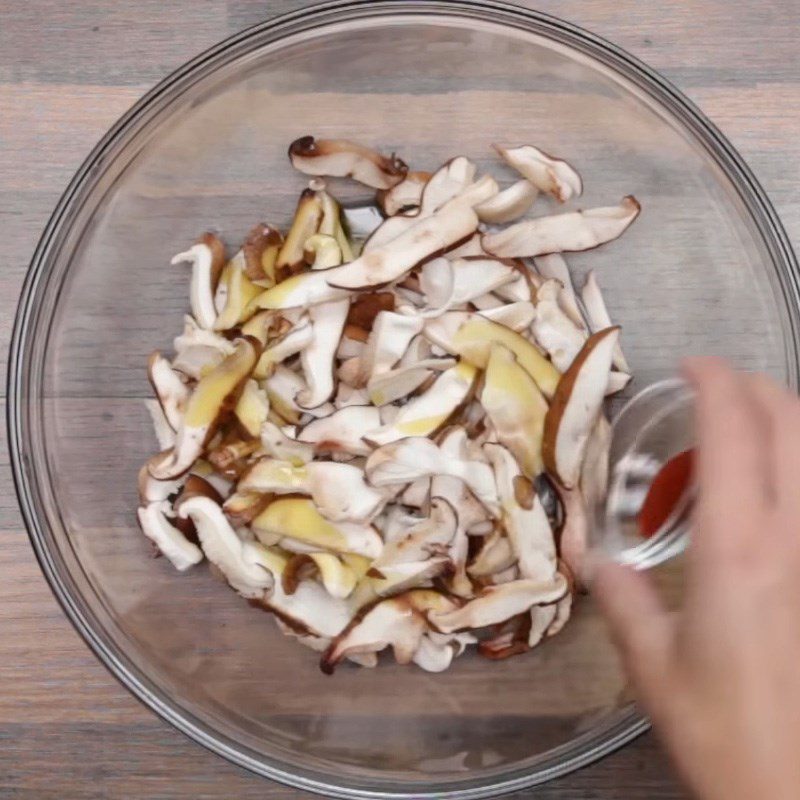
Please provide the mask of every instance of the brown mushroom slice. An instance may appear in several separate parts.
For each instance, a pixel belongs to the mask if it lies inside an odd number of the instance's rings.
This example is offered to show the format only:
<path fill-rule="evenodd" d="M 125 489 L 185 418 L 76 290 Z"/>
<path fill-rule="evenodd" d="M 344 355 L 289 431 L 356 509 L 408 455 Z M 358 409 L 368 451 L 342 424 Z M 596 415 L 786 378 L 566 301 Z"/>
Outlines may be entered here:
<path fill-rule="evenodd" d="M 482 245 L 487 252 L 502 258 L 532 257 L 550 253 L 571 252 L 587 250 L 618 238 L 639 215 L 640 205 L 633 196 L 626 196 L 618 206 L 603 207 L 554 215 L 521 221 L 500 231 L 483 234 Z"/>
<path fill-rule="evenodd" d="M 441 373 L 424 393 L 413 398 L 401 408 L 393 423 L 365 434 L 366 439 L 378 446 L 390 443 L 410 436 L 426 436 L 433 433 L 444 425 L 453 413 L 467 398 L 473 387 L 477 374 L 476 367 L 464 361 L 460 361 L 457 365 Z"/>
<path fill-rule="evenodd" d="M 277 459 L 288 461 L 294 466 L 300 466 L 311 461 L 314 456 L 314 449 L 312 445 L 298 440 L 270 421 L 266 421 L 262 425 L 260 436 L 262 446 L 267 454 Z"/>
<path fill-rule="evenodd" d="M 172 428 L 176 431 L 180 425 L 190 393 L 189 389 L 168 361 L 156 350 L 150 357 L 148 363 L 148 377 L 166 418 Z"/>
<path fill-rule="evenodd" d="M 262 426 L 266 422 L 269 411 L 269 401 L 265 392 L 259 387 L 257 382 L 251 379 L 247 381 L 235 407 L 234 413 L 245 432 L 251 437 L 256 438 L 260 437 Z"/>
<path fill-rule="evenodd" d="M 328 416 L 313 420 L 301 430 L 298 436 L 299 441 L 313 444 L 316 452 L 347 453 L 354 456 L 368 456 L 373 448 L 366 443 L 365 438 L 381 427 L 380 413 L 377 408 L 370 406 L 348 406 L 334 412 Z"/>
<path fill-rule="evenodd" d="M 313 338 L 301 352 L 301 363 L 307 387 L 300 391 L 296 398 L 297 404 L 304 409 L 317 408 L 330 399 L 334 391 L 334 360 L 350 306 L 348 299 L 315 305 L 309 309 Z"/>
<path fill-rule="evenodd" d="M 212 487 L 220 497 L 211 497 L 217 501 L 221 502 L 221 498 L 227 497 L 233 488 L 232 482 L 222 476 L 213 469 L 209 462 L 202 458 L 195 461 L 189 472 L 189 477 L 186 483 L 193 476 L 197 476 Z"/>
<path fill-rule="evenodd" d="M 456 360 L 452 358 L 432 358 L 419 361 L 416 365 L 403 367 L 378 374 L 369 379 L 367 386 L 368 398 L 373 405 L 380 406 L 392 403 L 409 395 L 417 389 L 430 377 L 436 372 L 440 372 L 450 368 L 456 364 Z"/>
<path fill-rule="evenodd" d="M 274 267 L 276 278 L 280 279 L 292 274 L 296 270 L 304 266 L 304 251 L 306 241 L 318 231 L 323 215 L 323 206 L 320 192 L 307 188 L 300 194 L 291 226 L 277 255 Z"/>
<path fill-rule="evenodd" d="M 534 380 L 546 398 L 552 397 L 560 380 L 560 373 L 535 346 L 520 334 L 503 325 L 485 318 L 481 315 L 462 312 L 449 312 L 436 319 L 426 321 L 424 334 L 432 342 L 452 354 L 461 356 L 464 360 L 481 369 L 486 369 L 492 343 L 500 343 L 513 352 L 520 364 Z"/>
<path fill-rule="evenodd" d="M 145 536 L 153 542 L 161 553 L 180 571 L 186 570 L 203 559 L 203 554 L 199 547 L 186 539 L 182 532 L 170 522 L 171 507 L 168 501 L 156 501 L 138 509 L 137 514 L 140 526 Z"/>
<path fill-rule="evenodd" d="M 232 528 L 221 507 L 209 498 L 196 495 L 182 502 L 178 511 L 179 517 L 191 519 L 195 526 L 204 554 L 223 574 L 230 585 L 244 597 L 256 598 L 261 596 L 275 584 L 275 578 L 280 576 L 286 562 L 285 557 L 255 542 L 242 540 Z"/>
<path fill-rule="evenodd" d="M 377 202 L 384 214 L 389 217 L 409 210 L 418 208 L 421 202 L 423 190 L 432 176 L 430 172 L 416 171 L 407 173 L 403 179 L 388 190 L 378 190 L 377 195 Z"/>
<path fill-rule="evenodd" d="M 340 553 L 352 553 L 374 559 L 380 555 L 384 544 L 374 528 L 370 525 L 345 522 L 334 523 L 321 515 L 310 498 L 302 497 L 282 497 L 276 499 L 260 514 L 252 521 L 252 529 L 259 538 L 262 533 L 276 535 L 302 543 L 316 549 Z"/>
<path fill-rule="evenodd" d="M 269 504 L 275 497 L 271 495 L 253 492 L 242 491 L 238 489 L 223 502 L 223 509 L 228 519 L 234 527 L 247 527 Z"/>
<path fill-rule="evenodd" d="M 531 145 L 525 145 L 513 148 L 506 148 L 495 144 L 493 147 L 504 160 L 541 191 L 549 194 L 562 203 L 574 197 L 580 196 L 583 188 L 581 177 L 568 162 L 554 157 Z"/>
<path fill-rule="evenodd" d="M 532 484 L 523 475 L 517 462 L 509 451 L 501 445 L 488 444 L 483 447 L 493 464 L 502 511 L 502 520 L 508 537 L 515 554 L 520 573 L 523 578 L 541 581 L 551 580 L 556 572 L 556 550 L 554 536 L 546 512 Z"/>
<path fill-rule="evenodd" d="M 485 180 L 486 176 L 434 213 L 419 219 L 410 227 L 391 240 L 362 254 L 359 258 L 329 273 L 328 281 L 331 286 L 348 289 L 361 289 L 382 285 L 400 279 L 417 264 L 435 254 L 441 252 L 472 234 L 477 229 L 478 219 L 472 206 L 491 196 L 497 188 L 495 183 Z"/>
<path fill-rule="evenodd" d="M 204 329 L 212 329 L 217 317 L 214 301 L 214 295 L 225 261 L 224 245 L 214 234 L 206 233 L 199 242 L 186 251 L 177 254 L 170 260 L 173 265 L 185 262 L 192 264 L 192 274 L 190 288 L 190 303 L 193 316 L 199 326 Z"/>
<path fill-rule="evenodd" d="M 525 331 L 532 323 L 536 315 L 536 310 L 532 302 L 513 302 L 493 308 L 479 310 L 478 314 L 486 319 L 509 328 L 518 333 Z"/>
<path fill-rule="evenodd" d="M 294 466 L 290 462 L 271 459 L 261 459 L 250 467 L 238 482 L 238 490 L 282 494 L 298 492 L 310 495 L 320 513 L 334 522 L 344 521 L 367 522 L 374 518 L 386 502 L 385 496 L 366 484 L 363 471 L 359 468 L 345 463 L 329 462 L 312 462 L 302 466 Z"/>
<path fill-rule="evenodd" d="M 356 617 L 332 643 L 321 659 L 320 666 L 323 672 L 330 674 L 338 663 L 349 654 L 379 652 L 389 646 L 393 648 L 396 661 L 400 664 L 408 664 L 418 648 L 421 637 L 429 629 L 426 616 L 437 611 L 442 614 L 454 608 L 456 603 L 439 593 L 428 589 L 417 589 L 383 600 L 375 605 L 362 617 Z"/>
<path fill-rule="evenodd" d="M 311 324 L 306 322 L 292 327 L 288 332 L 265 349 L 260 358 L 254 371 L 254 377 L 258 379 L 264 379 L 273 374 L 276 366 L 291 357 L 304 350 L 313 341 L 313 330 Z"/>
<path fill-rule="evenodd" d="M 220 283 L 226 287 L 224 306 L 217 316 L 212 328 L 217 331 L 223 331 L 232 329 L 251 316 L 250 304 L 252 300 L 262 292 L 262 288 L 251 282 L 247 275 L 244 256 L 230 260 L 223 270 Z"/>
<path fill-rule="evenodd" d="M 551 279 L 544 282 L 537 292 L 536 314 L 531 329 L 537 344 L 547 352 L 556 368 L 563 373 L 567 370 L 583 346 L 587 338 L 584 330 L 577 327 L 561 309 L 558 299 L 562 287 L 558 281 Z"/>
<path fill-rule="evenodd" d="M 487 536 L 480 549 L 467 567 L 467 571 L 473 578 L 485 578 L 504 571 L 516 563 L 516 555 L 502 527 L 497 526 L 491 534 Z"/>
<path fill-rule="evenodd" d="M 277 279 L 275 269 L 278 254 L 283 244 L 283 236 L 279 231 L 264 223 L 260 223 L 251 229 L 242 247 L 242 253 L 247 277 L 253 282 L 263 287 L 273 286 Z"/>
<path fill-rule="evenodd" d="M 379 190 L 387 190 L 401 182 L 409 171 L 407 165 L 395 155 L 385 156 L 364 146 L 348 140 L 318 140 L 308 134 L 291 142 L 288 153 L 293 167 L 308 175 L 336 177 L 349 177 L 363 184 Z"/>
<path fill-rule="evenodd" d="M 500 442 L 508 448 L 528 478 L 533 479 L 543 470 L 541 451 L 545 419 L 548 409 L 548 404 L 535 382 L 519 364 L 512 352 L 500 344 L 493 344 L 484 376 L 480 399 Z"/>
<path fill-rule="evenodd" d="M 442 448 L 425 436 L 412 436 L 384 445 L 375 450 L 366 461 L 365 470 L 368 481 L 377 487 L 409 483 L 418 479 L 441 475 L 451 475 L 462 480 L 479 501 L 491 511 L 499 508 L 492 469 L 486 463 L 453 456 L 442 452 Z"/>
<path fill-rule="evenodd" d="M 208 371 L 215 367 L 234 351 L 234 346 L 232 342 L 224 337 L 210 330 L 206 330 L 199 326 L 192 316 L 186 315 L 184 319 L 184 332 L 174 340 L 174 347 L 176 354 L 172 364 L 173 368 L 193 379 L 198 380 Z"/>
<path fill-rule="evenodd" d="M 515 220 L 524 215 L 533 204 L 538 194 L 538 189 L 526 179 L 522 179 L 503 190 L 493 197 L 475 208 L 479 218 L 482 222 L 494 224 L 504 224 Z"/>
<path fill-rule="evenodd" d="M 606 388 L 614 349 L 619 333 L 619 328 L 611 327 L 592 335 L 562 377 L 545 419 L 542 453 L 545 467 L 567 490 L 576 485 L 590 435 L 601 409 Z"/>
<path fill-rule="evenodd" d="M 587 275 L 581 294 L 592 332 L 596 332 L 612 326 L 612 322 L 593 269 Z M 613 364 L 616 369 L 623 373 L 631 374 L 631 370 L 618 341 L 614 349 Z"/>
<path fill-rule="evenodd" d="M 476 597 L 460 607 L 449 611 L 433 611 L 428 614 L 428 620 L 435 629 L 443 633 L 451 633 L 456 631 L 479 628 L 501 623 L 521 613 L 529 611 L 533 606 L 544 605 L 557 602 L 568 590 L 567 583 L 562 574 L 557 573 L 552 580 L 542 581 L 522 579 L 482 589 Z"/>
<path fill-rule="evenodd" d="M 395 311 L 395 298 L 393 292 L 371 292 L 359 294 L 353 297 L 348 314 L 347 323 L 368 332 L 372 330 L 376 318 L 381 311 Z"/>
<path fill-rule="evenodd" d="M 557 253 L 538 256 L 535 260 L 536 268 L 543 279 L 554 279 L 560 282 L 561 288 L 558 294 L 558 302 L 563 311 L 578 328 L 585 329 L 586 324 L 579 308 L 569 268 L 563 256 Z"/>
<path fill-rule="evenodd" d="M 201 378 L 188 401 L 181 425 L 178 431 L 174 448 L 159 461 L 150 466 L 151 475 L 160 480 L 173 478 L 187 471 L 201 454 L 206 443 L 213 435 L 225 414 L 236 400 L 238 393 L 254 367 L 258 356 L 258 348 L 255 342 L 249 339 L 238 339 L 235 344 L 235 351 L 207 374 Z"/>
<path fill-rule="evenodd" d="M 175 431 L 168 421 L 161 404 L 157 399 L 148 399 L 144 401 L 145 407 L 151 419 L 155 436 L 159 447 L 163 451 L 168 450 L 174 446 L 176 439 Z"/>

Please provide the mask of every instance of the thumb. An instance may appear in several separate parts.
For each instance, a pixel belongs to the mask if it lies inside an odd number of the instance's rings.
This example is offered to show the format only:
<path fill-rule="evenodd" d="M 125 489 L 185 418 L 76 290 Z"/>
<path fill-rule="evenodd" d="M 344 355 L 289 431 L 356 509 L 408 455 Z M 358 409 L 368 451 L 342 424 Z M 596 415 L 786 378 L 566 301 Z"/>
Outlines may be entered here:
<path fill-rule="evenodd" d="M 672 659 L 675 630 L 675 622 L 671 614 L 666 610 L 647 576 L 631 568 L 611 562 L 605 562 L 594 567 L 591 589 L 609 625 L 612 638 L 620 652 L 623 664 L 640 699 L 651 716 L 660 716 L 659 711 L 667 697 L 667 678 Z"/>

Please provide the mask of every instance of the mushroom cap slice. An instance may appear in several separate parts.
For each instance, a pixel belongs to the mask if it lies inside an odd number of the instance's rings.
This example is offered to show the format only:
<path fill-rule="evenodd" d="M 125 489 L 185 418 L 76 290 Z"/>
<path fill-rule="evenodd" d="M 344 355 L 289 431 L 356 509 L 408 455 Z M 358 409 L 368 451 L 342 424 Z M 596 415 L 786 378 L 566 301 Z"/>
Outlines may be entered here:
<path fill-rule="evenodd" d="M 276 365 L 281 363 L 292 356 L 300 352 L 310 344 L 313 338 L 313 328 L 308 322 L 293 326 L 282 336 L 265 349 L 260 358 L 254 371 L 254 377 L 261 379 L 269 377 L 273 372 Z"/>
<path fill-rule="evenodd" d="M 548 353 L 553 363 L 561 372 L 565 372 L 580 351 L 587 337 L 585 331 L 574 324 L 561 308 L 558 300 L 562 287 L 558 281 L 551 279 L 544 282 L 537 292 L 536 314 L 531 327 L 535 339 L 538 345 Z"/>
<path fill-rule="evenodd" d="M 194 318 L 202 329 L 212 329 L 217 318 L 214 297 L 217 286 L 225 261 L 224 246 L 219 238 L 210 233 L 206 233 L 199 242 L 186 251 L 176 254 L 171 261 L 173 265 L 184 262 L 192 263 L 192 275 L 190 287 L 190 304 Z"/>
<path fill-rule="evenodd" d="M 519 218 L 527 212 L 533 204 L 538 194 L 538 189 L 526 179 L 522 179 L 501 191 L 492 198 L 477 206 L 475 210 L 482 222 L 497 224 L 507 223 Z"/>
<path fill-rule="evenodd" d="M 312 553 L 308 555 L 318 568 L 321 582 L 327 591 L 333 598 L 344 599 L 351 595 L 357 583 L 356 575 L 350 567 L 342 562 L 338 556 L 330 553 Z"/>
<path fill-rule="evenodd" d="M 520 334 L 503 325 L 485 318 L 481 315 L 462 312 L 449 312 L 436 319 L 427 321 L 423 331 L 426 337 L 435 344 L 481 369 L 486 369 L 492 344 L 499 343 L 505 346 L 516 356 L 517 360 L 533 379 L 547 399 L 553 396 L 560 379 L 560 373 L 533 344 Z"/>
<path fill-rule="evenodd" d="M 600 412 L 605 393 L 615 345 L 619 334 L 619 327 L 611 327 L 592 335 L 562 377 L 545 419 L 542 453 L 545 467 L 565 488 L 570 489 L 577 483 L 590 435 Z"/>
<path fill-rule="evenodd" d="M 511 453 L 501 445 L 488 444 L 483 447 L 493 462 L 502 511 L 502 518 L 507 535 L 517 559 L 520 573 L 523 578 L 541 581 L 551 580 L 556 572 L 557 562 L 555 540 L 548 518 L 541 501 L 529 480 L 525 478 Z"/>
<path fill-rule="evenodd" d="M 206 372 L 219 364 L 223 359 L 234 351 L 234 346 L 232 342 L 217 333 L 201 328 L 191 315 L 185 315 L 184 320 L 184 332 L 174 340 L 174 347 L 176 354 L 172 364 L 173 368 L 193 379 L 199 380 Z"/>
<path fill-rule="evenodd" d="M 219 286 L 225 285 L 225 301 L 214 322 L 213 326 L 214 330 L 222 331 L 231 329 L 251 316 L 250 304 L 253 299 L 261 293 L 262 289 L 251 281 L 247 275 L 244 256 L 240 255 L 229 262 L 223 270 Z"/>
<path fill-rule="evenodd" d="M 147 505 L 154 502 L 167 500 L 169 496 L 179 491 L 185 480 L 184 475 L 174 479 L 160 480 L 153 478 L 149 471 L 149 463 L 160 459 L 163 455 L 159 452 L 142 465 L 138 474 L 138 487 L 139 499 L 142 505 Z"/>
<path fill-rule="evenodd" d="M 339 177 L 350 177 L 359 182 L 376 189 L 386 190 L 391 188 L 402 181 L 408 171 L 407 165 L 394 155 L 384 156 L 364 146 L 348 140 L 318 140 L 308 134 L 292 142 L 288 152 L 292 165 L 301 172 L 309 175 Z"/>
<path fill-rule="evenodd" d="M 199 547 L 186 539 L 182 532 L 169 521 L 171 509 L 169 502 L 165 501 L 156 501 L 138 509 L 137 514 L 140 525 L 144 534 L 157 546 L 159 551 L 180 571 L 184 571 L 202 560 L 203 554 Z"/>
<path fill-rule="evenodd" d="M 450 633 L 460 630 L 479 628 L 504 622 L 514 616 L 529 611 L 534 605 L 544 605 L 557 602 L 568 591 L 567 582 L 560 573 L 556 573 L 554 579 L 547 581 L 523 579 L 483 588 L 477 596 L 460 607 L 449 611 L 434 611 L 428 614 L 428 620 L 435 629 L 443 633 Z"/>
<path fill-rule="evenodd" d="M 579 587 L 584 585 L 586 552 L 588 547 L 588 514 L 584 498 L 578 488 L 566 489 L 562 486 L 556 485 L 562 505 L 564 518 L 559 541 L 559 553 Z"/>
<path fill-rule="evenodd" d="M 503 258 L 530 257 L 551 253 L 570 252 L 587 250 L 618 238 L 636 218 L 640 211 L 640 205 L 633 196 L 627 196 L 616 206 L 595 208 L 584 211 L 570 212 L 521 221 L 500 231 L 483 234 L 482 245 L 487 252 Z"/>
<path fill-rule="evenodd" d="M 221 507 L 208 497 L 197 496 L 186 499 L 180 506 L 178 513 L 181 518 L 190 518 L 194 523 L 203 551 L 208 559 L 219 568 L 230 585 L 238 592 L 249 599 L 259 597 L 272 587 L 285 566 L 285 557 L 269 550 L 256 542 L 242 540 L 232 528 Z"/>
<path fill-rule="evenodd" d="M 421 637 L 429 629 L 425 616 L 436 610 L 444 612 L 455 607 L 454 602 L 435 591 L 421 589 L 410 591 L 398 596 L 383 600 L 376 604 L 362 616 L 356 618 L 334 640 L 321 659 L 320 668 L 329 675 L 338 663 L 349 654 L 358 653 L 378 652 L 389 646 L 393 646 L 395 658 L 400 665 L 409 663 L 418 648 Z"/>
<path fill-rule="evenodd" d="M 371 378 L 387 371 L 402 358 L 412 340 L 422 329 L 424 322 L 420 317 L 408 316 L 390 311 L 380 311 L 375 318 L 365 349 L 359 361 L 358 383 L 366 385 Z"/>
<path fill-rule="evenodd" d="M 293 436 L 289 436 L 285 431 L 270 421 L 265 421 L 262 425 L 260 436 L 262 446 L 267 454 L 277 459 L 287 461 L 297 466 L 307 463 L 313 459 L 314 449 L 312 445 L 296 440 Z"/>
<path fill-rule="evenodd" d="M 606 396 L 613 395 L 625 389 L 632 379 L 632 375 L 624 372 L 620 372 L 615 370 L 611 370 L 608 379 L 608 384 L 606 388 Z"/>
<path fill-rule="evenodd" d="M 402 212 L 419 207 L 423 190 L 432 176 L 430 172 L 416 171 L 407 173 L 401 181 L 388 190 L 378 190 L 377 195 L 377 202 L 386 216 L 390 217 Z"/>
<path fill-rule="evenodd" d="M 441 372 L 454 366 L 457 362 L 452 358 L 432 358 L 419 361 L 414 365 L 407 366 L 377 374 L 369 379 L 367 386 L 369 402 L 377 406 L 381 406 L 392 403 L 409 395 L 417 389 L 435 372 Z"/>
<path fill-rule="evenodd" d="M 313 306 L 309 311 L 313 334 L 312 339 L 301 352 L 301 363 L 307 387 L 299 392 L 296 398 L 298 405 L 305 409 L 316 408 L 329 400 L 334 391 L 334 360 L 350 306 L 349 300 L 340 300 Z"/>
<path fill-rule="evenodd" d="M 476 368 L 465 361 L 460 361 L 457 365 L 441 373 L 427 391 L 411 400 L 401 408 L 395 419 L 391 424 L 370 432 L 364 436 L 372 443 L 378 446 L 412 436 L 426 436 L 433 433 L 444 425 L 456 409 L 464 403 L 473 387 L 477 374 Z"/>
<path fill-rule="evenodd" d="M 548 410 L 548 404 L 535 382 L 520 365 L 511 351 L 500 343 L 492 345 L 485 373 L 480 399 L 500 442 L 508 448 L 528 478 L 533 479 L 544 469 L 541 452 L 545 418 Z"/>
<path fill-rule="evenodd" d="M 363 471 L 359 468 L 345 463 L 329 462 L 312 462 L 303 466 L 294 466 L 289 462 L 270 459 L 260 459 L 242 476 L 237 487 L 239 491 L 284 494 L 298 492 L 309 494 L 322 515 L 335 522 L 343 521 L 366 522 L 374 518 L 386 502 L 385 496 L 366 484 Z"/>
<path fill-rule="evenodd" d="M 284 241 L 277 255 L 274 269 L 277 278 L 282 278 L 292 274 L 304 266 L 304 253 L 306 241 L 318 231 L 323 217 L 323 205 L 322 192 L 307 187 L 299 196 L 292 223 Z"/>
<path fill-rule="evenodd" d="M 608 485 L 609 463 L 609 455 L 612 432 L 611 425 L 602 412 L 598 417 L 590 435 L 581 469 L 580 480 L 580 488 L 587 505 L 591 508 L 597 508 L 605 498 Z"/>
<path fill-rule="evenodd" d="M 475 578 L 487 577 L 504 571 L 516 564 L 517 558 L 509 540 L 502 527 L 497 526 L 491 534 L 487 536 L 480 549 L 467 568 L 467 572 Z"/>
<path fill-rule="evenodd" d="M 168 361 L 156 350 L 150 357 L 148 363 L 148 377 L 166 418 L 170 426 L 175 430 L 179 428 L 190 393 L 189 389 Z"/>
<path fill-rule="evenodd" d="M 304 244 L 304 256 L 310 264 L 312 270 L 326 269 L 340 265 L 342 261 L 342 250 L 334 235 L 318 233 L 309 237 Z"/>
<path fill-rule="evenodd" d="M 382 426 L 378 407 L 366 406 L 346 406 L 327 416 L 312 421 L 301 430 L 298 436 L 298 441 L 312 443 L 316 452 L 346 453 L 355 456 L 367 456 L 373 449 L 364 439 Z"/>
<path fill-rule="evenodd" d="M 319 512 L 310 498 L 304 497 L 287 497 L 274 500 L 252 523 L 252 528 L 257 537 L 263 533 L 276 535 L 309 545 L 313 549 L 341 553 L 352 553 L 374 559 L 380 555 L 383 545 L 381 538 L 371 525 L 343 522 L 334 523 L 324 518 Z"/>
<path fill-rule="evenodd" d="M 558 296 L 558 302 L 563 311 L 578 328 L 585 329 L 586 325 L 578 304 L 568 265 L 562 255 L 557 252 L 536 257 L 534 265 L 543 279 L 556 279 L 562 284 Z"/>
<path fill-rule="evenodd" d="M 532 302 L 526 301 L 501 304 L 493 308 L 478 309 L 478 315 L 490 321 L 506 327 L 518 333 L 526 330 L 532 323 L 536 315 L 536 310 Z"/>
<path fill-rule="evenodd" d="M 276 581 L 272 590 L 261 598 L 259 604 L 265 609 L 274 613 L 279 620 L 304 636 L 323 637 L 330 639 L 344 630 L 352 618 L 354 610 L 350 602 L 332 595 L 321 585 L 315 581 L 306 580 L 300 582 L 291 594 L 285 592 L 280 581 Z"/>
<path fill-rule="evenodd" d="M 593 269 L 587 275 L 581 294 L 584 305 L 592 332 L 596 332 L 612 326 L 612 322 Z M 631 370 L 618 341 L 614 351 L 613 363 L 617 370 L 630 374 Z"/>
<path fill-rule="evenodd" d="M 236 341 L 234 352 L 223 360 L 220 364 L 199 380 L 189 400 L 177 436 L 175 446 L 164 458 L 150 466 L 151 475 L 160 480 L 173 478 L 187 471 L 201 454 L 204 446 L 214 433 L 225 415 L 235 403 L 239 392 L 255 365 L 259 352 L 259 346 L 252 339 L 244 338 Z"/>
<path fill-rule="evenodd" d="M 164 451 L 170 450 L 174 446 L 176 439 L 175 431 L 171 426 L 168 421 L 161 404 L 157 399 L 145 399 L 144 405 L 151 419 L 156 439 L 160 448 Z"/>
<path fill-rule="evenodd" d="M 258 438 L 261 432 L 262 426 L 266 422 L 269 411 L 269 401 L 267 395 L 258 385 L 256 381 L 251 379 L 246 382 L 234 410 L 237 419 L 248 436 Z"/>
<path fill-rule="evenodd" d="M 531 145 L 525 145 L 513 148 L 507 148 L 494 144 L 494 148 L 504 160 L 532 183 L 538 189 L 553 196 L 562 203 L 581 194 L 583 189 L 581 177 L 568 162 L 554 157 Z"/>
<path fill-rule="evenodd" d="M 270 286 L 276 282 L 275 266 L 278 254 L 283 243 L 283 236 L 279 231 L 264 223 L 259 223 L 251 229 L 242 247 L 246 275 L 252 281 L 262 286 Z"/>

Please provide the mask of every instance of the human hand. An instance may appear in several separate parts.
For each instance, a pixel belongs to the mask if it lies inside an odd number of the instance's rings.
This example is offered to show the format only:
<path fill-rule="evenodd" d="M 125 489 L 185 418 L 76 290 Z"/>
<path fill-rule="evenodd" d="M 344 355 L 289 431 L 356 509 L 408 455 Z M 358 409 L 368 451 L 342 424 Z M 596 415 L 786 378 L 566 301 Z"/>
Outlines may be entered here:
<path fill-rule="evenodd" d="M 667 612 L 646 575 L 612 563 L 596 566 L 592 588 L 609 622 L 613 636 L 640 701 L 688 785 L 704 800 L 797 800 L 800 796 L 800 473 L 800 401 L 764 376 L 735 373 L 718 359 L 694 359 L 687 363 L 685 373 L 696 390 L 697 453 L 695 461 L 699 491 L 687 556 L 687 578 L 684 607 L 678 612 Z"/>

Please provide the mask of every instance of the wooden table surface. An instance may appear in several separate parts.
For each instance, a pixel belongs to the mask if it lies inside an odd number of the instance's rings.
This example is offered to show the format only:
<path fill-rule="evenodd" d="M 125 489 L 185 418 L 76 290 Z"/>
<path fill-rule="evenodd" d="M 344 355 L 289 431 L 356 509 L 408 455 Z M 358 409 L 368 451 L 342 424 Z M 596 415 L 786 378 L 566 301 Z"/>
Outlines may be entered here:
<path fill-rule="evenodd" d="M 232 33 L 270 16 L 306 5 L 302 0 L 175 0 L 165 3 L 160 0 L 1 0 L 0 5 L 0 240 L 5 254 L 0 269 L 0 350 L 4 361 L 18 293 L 32 251 L 49 214 L 75 169 L 108 126 L 154 83 L 194 54 Z M 18 513 L 6 452 L 2 447 L 0 467 L 0 798 L 232 798 L 299 798 L 305 794 L 272 784 L 226 763 L 170 728 L 123 689 L 100 665 L 63 616 L 40 573 Z M 800 53 L 797 47 L 800 7 L 795 0 L 688 0 L 678 4 L 619 0 L 555 0 L 539 4 L 542 9 L 602 34 L 662 71 L 692 98 L 733 141 L 767 189 L 794 241 L 800 240 Z M 523 795 L 547 800 L 589 798 L 652 800 L 683 797 L 652 735 L 646 735 L 620 752 L 572 776 Z"/>

